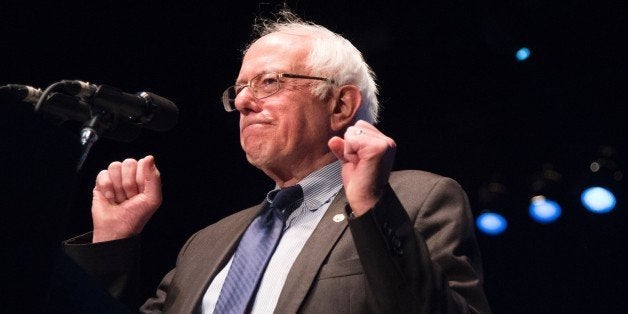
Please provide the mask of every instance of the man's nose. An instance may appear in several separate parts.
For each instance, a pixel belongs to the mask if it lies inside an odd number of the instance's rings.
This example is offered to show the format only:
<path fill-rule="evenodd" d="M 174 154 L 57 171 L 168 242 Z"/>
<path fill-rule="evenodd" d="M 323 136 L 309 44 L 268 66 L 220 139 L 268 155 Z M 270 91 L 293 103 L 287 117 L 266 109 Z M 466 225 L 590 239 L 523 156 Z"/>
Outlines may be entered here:
<path fill-rule="evenodd" d="M 259 100 L 253 95 L 253 92 L 250 86 L 245 86 L 243 90 L 236 96 L 235 101 L 236 110 L 240 111 L 242 113 L 246 113 L 252 111 L 259 112 L 261 109 L 258 103 Z"/>

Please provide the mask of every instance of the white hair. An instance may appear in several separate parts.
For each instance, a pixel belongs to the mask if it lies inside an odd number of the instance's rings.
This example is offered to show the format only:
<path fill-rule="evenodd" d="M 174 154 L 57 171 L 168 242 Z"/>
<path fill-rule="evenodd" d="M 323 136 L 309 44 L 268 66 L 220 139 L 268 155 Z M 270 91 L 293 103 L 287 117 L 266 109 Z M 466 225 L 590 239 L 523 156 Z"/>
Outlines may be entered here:
<path fill-rule="evenodd" d="M 279 13 L 281 19 L 274 21 L 260 20 L 254 25 L 254 29 L 259 37 L 252 41 L 243 53 L 245 53 L 254 41 L 266 35 L 273 33 L 280 33 L 307 37 L 310 42 L 310 50 L 306 65 L 312 73 L 332 79 L 337 86 L 350 84 L 358 87 L 362 96 L 362 102 L 354 120 L 361 119 L 371 123 L 377 123 L 379 114 L 378 93 L 378 87 L 375 81 L 375 74 L 365 61 L 360 51 L 349 41 L 340 35 L 320 25 L 304 21 L 288 10 L 284 10 Z M 320 83 L 313 90 L 314 95 L 322 99 L 328 96 L 329 84 Z"/>

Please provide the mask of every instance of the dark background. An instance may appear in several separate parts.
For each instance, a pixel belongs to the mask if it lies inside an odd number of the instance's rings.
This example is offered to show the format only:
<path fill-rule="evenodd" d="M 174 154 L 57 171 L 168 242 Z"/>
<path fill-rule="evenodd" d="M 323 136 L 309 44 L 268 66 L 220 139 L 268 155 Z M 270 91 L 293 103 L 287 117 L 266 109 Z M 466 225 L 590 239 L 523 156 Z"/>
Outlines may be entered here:
<path fill-rule="evenodd" d="M 618 165 L 626 166 L 627 143 L 626 124 L 628 52 L 625 47 L 627 29 L 625 4 L 620 1 L 418 1 L 411 5 L 385 1 L 288 1 L 288 5 L 301 15 L 344 35 L 358 47 L 377 74 L 383 110 L 379 127 L 398 142 L 396 169 L 418 168 L 456 178 L 468 193 L 475 215 L 482 210 L 478 190 L 493 177 L 499 176 L 511 194 L 503 209 L 510 228 L 500 236 L 477 235 L 483 256 L 486 291 L 494 313 L 621 313 L 628 307 L 626 292 L 626 192 L 620 181 L 617 208 L 611 213 L 596 216 L 584 210 L 577 200 L 590 162 L 596 158 L 601 146 L 613 147 Z M 163 176 L 165 203 L 144 230 L 142 294 L 149 297 L 164 273 L 173 266 L 179 248 L 190 234 L 239 208 L 255 204 L 273 184 L 261 172 L 247 164 L 238 143 L 237 114 L 224 113 L 219 98 L 225 87 L 233 82 L 239 70 L 240 50 L 249 39 L 250 26 L 256 15 L 269 16 L 278 6 L 276 2 L 208 1 L 49 2 L 37 4 L 4 0 L 0 5 L 0 84 L 24 84 L 43 88 L 65 78 L 115 86 L 129 92 L 150 91 L 175 101 L 180 110 L 179 124 L 169 132 L 144 131 L 137 140 L 127 143 L 102 139 L 95 144 L 80 174 L 73 171 L 80 154 L 78 124 L 68 123 L 58 126 L 34 114 L 30 104 L 1 103 L 2 209 L 2 284 L 0 312 L 42 312 L 53 260 L 61 240 L 91 230 L 89 204 L 95 175 L 112 161 L 154 154 Z M 556 223 L 545 225 L 534 223 L 527 214 L 530 176 L 549 164 L 562 175 L 557 198 L 563 203 L 563 215 Z M 530 59 L 517 63 L 513 53 L 523 45 L 533 50 Z"/>

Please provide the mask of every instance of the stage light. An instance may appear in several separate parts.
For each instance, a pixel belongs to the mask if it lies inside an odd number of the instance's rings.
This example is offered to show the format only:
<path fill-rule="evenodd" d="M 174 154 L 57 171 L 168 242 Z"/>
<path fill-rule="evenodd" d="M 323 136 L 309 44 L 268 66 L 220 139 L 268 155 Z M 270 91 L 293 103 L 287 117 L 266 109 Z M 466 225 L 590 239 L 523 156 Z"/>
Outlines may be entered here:
<path fill-rule="evenodd" d="M 591 212 L 600 214 L 609 212 L 614 209 L 616 203 L 616 199 L 613 193 L 609 190 L 603 187 L 595 186 L 585 189 L 581 195 L 581 201 L 584 207 Z"/>
<path fill-rule="evenodd" d="M 498 235 L 504 232 L 507 228 L 508 224 L 505 218 L 501 214 L 494 212 L 487 211 L 478 216 L 476 220 L 476 224 L 479 230 L 484 233 L 490 235 Z"/>
<path fill-rule="evenodd" d="M 560 206 L 557 202 L 550 200 L 543 196 L 536 196 L 531 199 L 529 210 L 529 214 L 536 222 L 544 224 L 551 223 L 558 219 L 561 216 L 562 210 Z"/>
<path fill-rule="evenodd" d="M 562 175 L 553 169 L 553 166 L 549 164 L 544 164 L 542 171 L 535 173 L 532 177 L 530 185 L 531 193 L 529 208 L 529 216 L 535 221 L 542 224 L 547 224 L 555 222 L 562 215 L 562 208 L 557 199 L 564 194 L 561 188 Z"/>
<path fill-rule="evenodd" d="M 523 48 L 518 49 L 515 55 L 515 56 L 518 61 L 524 61 L 530 57 L 531 53 L 530 49 L 525 47 L 521 47 Z"/>
<path fill-rule="evenodd" d="M 498 174 L 493 174 L 488 183 L 481 185 L 478 191 L 478 200 L 481 213 L 476 220 L 476 225 L 479 231 L 485 234 L 494 236 L 501 234 L 507 229 L 508 225 L 507 221 L 504 215 L 502 214 L 508 205 L 512 203 L 508 200 L 510 195 L 506 187 Z"/>
<path fill-rule="evenodd" d="M 598 157 L 589 164 L 589 170 L 582 185 L 583 189 L 580 196 L 581 203 L 588 211 L 598 214 L 608 213 L 614 209 L 617 203 L 615 192 L 620 190 L 619 185 L 623 178 L 623 174 L 614 158 L 615 151 L 612 147 L 604 146 L 600 148 Z"/>

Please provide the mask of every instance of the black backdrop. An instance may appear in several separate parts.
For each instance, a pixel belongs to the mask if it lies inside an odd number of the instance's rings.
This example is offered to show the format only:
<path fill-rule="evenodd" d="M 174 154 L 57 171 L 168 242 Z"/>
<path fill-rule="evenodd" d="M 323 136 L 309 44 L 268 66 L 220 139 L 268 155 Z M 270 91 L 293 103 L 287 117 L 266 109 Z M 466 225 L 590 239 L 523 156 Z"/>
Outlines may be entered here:
<path fill-rule="evenodd" d="M 478 188 L 499 173 L 513 195 L 504 212 L 511 224 L 505 234 L 495 237 L 478 234 L 484 262 L 487 295 L 495 313 L 619 313 L 628 306 L 624 290 L 626 223 L 626 190 L 620 190 L 617 210 L 607 215 L 590 215 L 576 200 L 582 177 L 601 146 L 613 146 L 620 164 L 625 166 L 627 153 L 625 120 L 627 63 L 625 5 L 617 1 L 578 2 L 554 1 L 496 2 L 420 1 L 411 5 L 380 1 L 287 1 L 297 13 L 339 32 L 355 43 L 378 75 L 383 109 L 380 128 L 396 140 L 399 148 L 395 169 L 419 168 L 456 178 L 468 192 L 475 215 L 479 214 Z M 175 101 L 181 112 L 178 125 L 170 132 L 145 132 L 134 142 L 124 143 L 103 139 L 96 143 L 80 174 L 73 171 L 79 156 L 78 125 L 67 123 L 57 127 L 35 114 L 27 104 L 2 103 L 2 246 L 1 308 L 14 312 L 40 312 L 49 282 L 52 260 L 61 240 L 90 230 L 90 194 L 95 175 L 111 161 L 154 154 L 164 177 L 165 203 L 144 230 L 144 260 L 142 294 L 150 295 L 165 272 L 173 266 L 178 249 L 191 233 L 239 208 L 256 203 L 272 183 L 247 163 L 238 145 L 237 115 L 224 113 L 218 97 L 237 75 L 242 45 L 249 40 L 250 25 L 256 15 L 274 11 L 276 3 L 196 1 L 182 2 L 50 2 L 35 4 L 4 0 L 0 6 L 0 84 L 25 84 L 43 88 L 61 79 L 76 79 L 115 86 L 129 92 L 150 91 Z M 555 224 L 537 225 L 527 215 L 528 177 L 549 162 L 563 175 L 562 188 L 563 215 Z M 515 62 L 514 53 L 521 45 L 531 47 L 532 56 L 524 62 Z"/>

